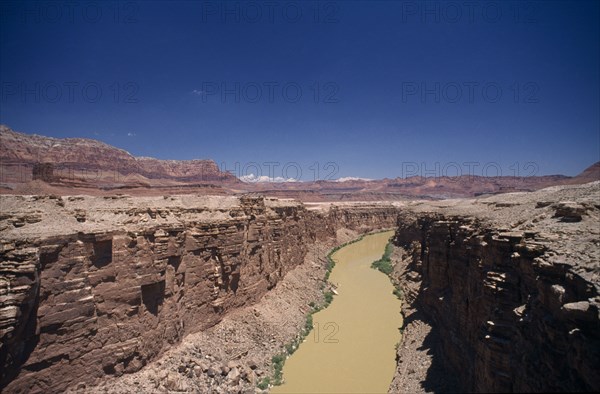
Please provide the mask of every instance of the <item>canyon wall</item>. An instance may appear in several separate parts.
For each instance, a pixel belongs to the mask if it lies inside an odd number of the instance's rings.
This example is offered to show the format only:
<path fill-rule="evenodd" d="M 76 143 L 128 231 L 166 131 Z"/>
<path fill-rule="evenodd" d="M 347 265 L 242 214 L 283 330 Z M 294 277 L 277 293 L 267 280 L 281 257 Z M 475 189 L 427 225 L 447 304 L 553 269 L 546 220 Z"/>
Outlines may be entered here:
<path fill-rule="evenodd" d="M 124 183 L 126 174 L 137 174 L 149 179 L 168 179 L 186 181 L 230 182 L 238 184 L 237 178 L 229 172 L 221 171 L 213 160 L 162 160 L 145 157 L 135 157 L 126 151 L 96 140 L 83 138 L 70 138 L 60 139 L 16 132 L 4 125 L 0 125 L 0 152 L 1 164 L 0 180 L 21 182 L 30 180 L 32 167 L 33 169 L 33 179 L 37 179 L 36 174 L 40 172 L 35 167 L 43 166 L 54 170 L 54 176 L 46 181 L 59 181 L 61 177 L 67 180 L 79 177 L 91 184 L 97 183 L 103 178 L 111 178 L 116 183 Z"/>
<path fill-rule="evenodd" d="M 2 391 L 11 392 L 58 391 L 139 370 L 189 334 L 205 330 L 240 308 L 255 304 L 291 270 L 304 262 L 311 243 L 333 239 L 344 228 L 359 232 L 396 227 L 395 243 L 404 250 L 406 268 L 402 280 L 414 282 L 406 296 L 431 322 L 441 342 L 434 358 L 460 380 L 464 391 L 575 391 L 600 389 L 600 320 L 599 316 L 600 190 L 597 184 L 552 188 L 532 193 L 511 194 L 468 200 L 419 201 L 390 204 L 364 203 L 309 204 L 250 195 L 238 197 L 182 196 L 146 197 L 110 196 L 104 197 L 4 196 L 0 218 L 0 363 Z"/>
<path fill-rule="evenodd" d="M 562 226 L 574 225 L 532 208 L 529 218 L 537 216 L 553 222 L 552 240 L 535 231 L 512 231 L 493 227 L 488 223 L 467 215 L 451 215 L 435 212 L 401 215 L 394 240 L 397 245 L 404 248 L 408 265 L 405 280 L 416 282 L 418 291 L 406 295 L 413 298 L 418 309 L 426 314 L 440 339 L 441 347 L 436 353 L 448 370 L 458 378 L 465 392 L 520 392 L 591 391 L 600 389 L 600 321 L 598 313 L 599 302 L 597 280 L 592 280 L 598 262 L 588 256 L 581 256 L 588 267 L 576 264 L 577 258 L 557 251 L 557 237 L 569 230 L 557 230 Z M 583 231 L 581 244 L 597 245 L 599 235 Z M 590 226 L 597 224 L 598 206 L 587 205 L 593 216 L 585 219 Z"/>
<path fill-rule="evenodd" d="M 7 392 L 59 391 L 80 383 L 91 383 L 107 375 L 115 376 L 137 371 L 187 334 L 212 326 L 228 313 L 240 307 L 255 303 L 290 270 L 303 262 L 309 243 L 335 236 L 336 229 L 347 228 L 363 231 L 394 226 L 397 212 L 392 206 L 332 207 L 328 210 L 308 210 L 300 203 L 251 196 L 204 199 L 199 197 L 131 198 L 120 196 L 109 198 L 79 197 L 4 197 L 0 228 L 4 235 L 0 247 L 0 339 L 1 387 Z"/>

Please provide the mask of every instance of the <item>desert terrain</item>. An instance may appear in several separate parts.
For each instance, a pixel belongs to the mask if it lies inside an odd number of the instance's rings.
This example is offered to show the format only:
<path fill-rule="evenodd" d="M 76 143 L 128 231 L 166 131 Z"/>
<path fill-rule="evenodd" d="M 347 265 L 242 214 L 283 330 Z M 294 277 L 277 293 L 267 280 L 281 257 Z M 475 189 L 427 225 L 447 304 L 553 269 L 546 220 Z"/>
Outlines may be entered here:
<path fill-rule="evenodd" d="M 272 358 L 302 334 L 306 317 L 315 305 L 322 305 L 329 282 L 325 280 L 330 249 L 373 231 L 394 229 L 391 281 L 401 289 L 405 319 L 401 343 L 397 348 L 397 369 L 389 392 L 462 390 L 473 391 L 567 391 L 594 390 L 600 387 L 598 376 L 599 323 L 600 181 L 579 185 L 558 185 L 537 190 L 472 198 L 375 202 L 306 203 L 255 194 L 210 196 L 198 195 L 131 196 L 127 195 L 2 195 L 0 220 L 2 289 L 0 312 L 2 383 L 4 392 L 76 391 L 97 392 L 250 392 L 267 390 L 274 371 Z"/>
<path fill-rule="evenodd" d="M 123 150 L 92 139 L 73 138 L 59 139 L 17 132 L 4 125 L 0 125 L 0 194 L 49 194 L 62 195 L 81 194 L 110 196 L 118 193 L 136 196 L 157 196 L 169 194 L 233 195 L 247 193 L 261 193 L 272 197 L 291 198 L 306 202 L 347 201 L 382 201 L 414 199 L 442 199 L 521 191 L 534 191 L 548 186 L 559 185 L 581 184 L 600 179 L 600 161 L 583 170 L 580 174 L 572 177 L 561 175 L 531 176 L 480 176 L 481 168 L 474 170 L 463 169 L 466 173 L 454 176 L 445 176 L 441 168 L 430 177 L 418 170 L 407 172 L 405 177 L 373 180 L 351 179 L 341 181 L 333 179 L 311 179 L 300 182 L 271 182 L 241 181 L 245 173 L 233 173 L 222 169 L 210 158 L 194 160 L 162 160 L 145 157 L 136 157 Z"/>
<path fill-rule="evenodd" d="M 210 160 L 170 161 L 135 157 L 124 151 L 93 140 L 51 138 L 17 133 L 2 125 L 0 220 L 0 284 L 1 384 L 4 392 L 78 391 L 95 392 L 261 392 L 285 381 L 279 362 L 290 355 L 308 333 L 307 316 L 335 301 L 330 292 L 337 287 L 329 281 L 331 251 L 368 233 L 393 230 L 390 279 L 402 301 L 403 323 L 390 392 L 467 391 L 573 391 L 598 390 L 600 249 L 600 165 L 596 163 L 578 176 L 510 177 L 427 178 L 276 183 L 245 183 Z"/>
<path fill-rule="evenodd" d="M 0 394 L 106 393 L 283 394 L 515 393 L 600 392 L 600 39 L 600 1 L 388 1 L 198 0 L 178 1 L 4 0 L 0 2 Z"/>

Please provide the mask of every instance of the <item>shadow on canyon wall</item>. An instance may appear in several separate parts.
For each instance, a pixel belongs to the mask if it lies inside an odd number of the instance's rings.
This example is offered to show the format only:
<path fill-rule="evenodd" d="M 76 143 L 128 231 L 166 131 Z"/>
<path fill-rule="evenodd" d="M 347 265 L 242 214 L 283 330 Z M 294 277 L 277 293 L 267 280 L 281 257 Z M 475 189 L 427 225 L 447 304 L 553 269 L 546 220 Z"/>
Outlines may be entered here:
<path fill-rule="evenodd" d="M 405 317 L 404 324 L 406 326 L 416 323 L 423 325 L 430 325 L 432 327 L 421 345 L 417 350 L 425 352 L 430 356 L 432 361 L 430 366 L 427 371 L 425 379 L 421 382 L 421 386 L 426 392 L 443 393 L 451 393 L 462 392 L 456 374 L 448 368 L 447 364 L 444 360 L 442 347 L 440 337 L 436 329 L 422 312 L 417 310 Z"/>

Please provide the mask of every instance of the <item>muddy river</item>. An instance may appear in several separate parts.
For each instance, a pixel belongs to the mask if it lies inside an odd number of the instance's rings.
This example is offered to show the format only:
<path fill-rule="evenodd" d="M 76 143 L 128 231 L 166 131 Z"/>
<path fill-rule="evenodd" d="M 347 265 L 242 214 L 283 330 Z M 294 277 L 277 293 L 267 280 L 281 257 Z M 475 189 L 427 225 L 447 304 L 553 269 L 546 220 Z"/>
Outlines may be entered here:
<path fill-rule="evenodd" d="M 387 276 L 371 267 L 371 263 L 381 257 L 389 238 L 393 235 L 392 231 L 366 236 L 360 241 L 349 245 L 336 252 L 333 256 L 336 263 L 329 280 L 338 286 L 338 292 L 330 306 L 314 315 L 314 328 L 297 350 L 286 362 L 283 370 L 284 384 L 273 388 L 272 393 L 386 393 L 395 371 L 395 345 L 399 342 L 402 319 L 400 312 L 400 301 L 392 294 L 393 286 Z"/>

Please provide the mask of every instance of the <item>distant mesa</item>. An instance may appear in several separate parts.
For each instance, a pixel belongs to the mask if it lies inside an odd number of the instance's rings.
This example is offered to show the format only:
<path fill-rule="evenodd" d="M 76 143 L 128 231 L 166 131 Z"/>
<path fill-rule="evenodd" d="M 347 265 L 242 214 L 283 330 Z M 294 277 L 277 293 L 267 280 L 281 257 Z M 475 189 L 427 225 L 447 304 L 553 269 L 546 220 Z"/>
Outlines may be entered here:
<path fill-rule="evenodd" d="M 0 125 L 0 155 L 2 175 L 0 181 L 3 192 L 19 191 L 21 185 L 36 181 L 41 181 L 49 184 L 41 187 L 63 194 L 70 189 L 87 189 L 92 195 L 103 190 L 136 188 L 137 189 L 179 187 L 211 188 L 230 183 L 240 183 L 233 174 L 220 170 L 213 160 L 162 160 L 144 157 L 135 157 L 126 151 L 93 139 L 73 138 L 59 139 L 16 132 L 4 125 Z"/>
<path fill-rule="evenodd" d="M 213 160 L 163 160 L 146 157 L 136 157 L 124 150 L 93 139 L 75 138 L 60 139 L 17 132 L 4 125 L 0 125 L 0 193 L 11 194 L 41 194 L 50 193 L 59 195 L 76 194 L 102 195 L 124 192 L 134 195 L 199 194 L 241 194 L 251 192 L 258 192 L 275 197 L 294 198 L 305 201 L 361 201 L 455 198 L 520 191 L 532 191 L 550 186 L 588 183 L 600 179 L 600 162 L 594 164 L 575 177 L 559 175 L 518 177 L 485 177 L 481 176 L 439 177 L 431 178 L 416 176 L 407 178 L 381 179 L 377 180 L 355 177 L 345 177 L 334 180 L 322 180 L 302 182 L 292 178 L 267 177 L 250 174 L 239 178 L 227 171 L 222 171 Z"/>

